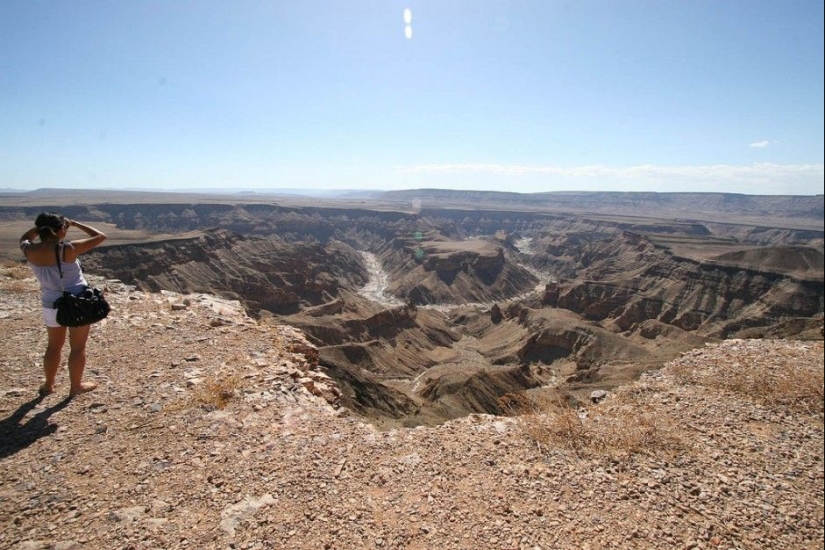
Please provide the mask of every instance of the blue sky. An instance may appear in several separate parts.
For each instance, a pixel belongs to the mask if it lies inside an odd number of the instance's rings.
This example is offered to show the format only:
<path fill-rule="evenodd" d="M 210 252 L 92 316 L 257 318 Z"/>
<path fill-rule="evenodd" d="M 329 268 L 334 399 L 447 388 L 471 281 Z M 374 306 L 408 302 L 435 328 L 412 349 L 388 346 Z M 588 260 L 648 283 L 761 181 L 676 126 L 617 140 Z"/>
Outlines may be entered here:
<path fill-rule="evenodd" d="M 823 192 L 823 102 L 823 4 L 819 1 L 632 0 L 502 1 L 475 0 L 365 1 L 83 1 L 3 0 L 0 4 L 0 188 L 305 189 L 398 189 L 421 188 L 486 189 L 525 192 L 574 190 L 671 191 L 719 191 L 759 194 L 815 194 Z"/>

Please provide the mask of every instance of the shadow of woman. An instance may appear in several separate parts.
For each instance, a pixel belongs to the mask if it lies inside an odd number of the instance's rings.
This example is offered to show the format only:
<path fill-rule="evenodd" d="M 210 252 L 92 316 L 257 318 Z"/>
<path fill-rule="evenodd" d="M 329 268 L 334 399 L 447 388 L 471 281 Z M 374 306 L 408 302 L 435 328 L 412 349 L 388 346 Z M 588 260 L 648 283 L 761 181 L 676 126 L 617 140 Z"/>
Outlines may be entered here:
<path fill-rule="evenodd" d="M 10 417 L 0 420 L 0 459 L 8 457 L 26 448 L 40 438 L 54 433 L 58 428 L 57 424 L 49 423 L 49 417 L 67 406 L 71 400 L 71 397 L 67 397 L 58 403 L 35 414 L 24 423 L 20 423 L 26 415 L 36 407 L 44 399 L 41 395 L 21 405 Z"/>

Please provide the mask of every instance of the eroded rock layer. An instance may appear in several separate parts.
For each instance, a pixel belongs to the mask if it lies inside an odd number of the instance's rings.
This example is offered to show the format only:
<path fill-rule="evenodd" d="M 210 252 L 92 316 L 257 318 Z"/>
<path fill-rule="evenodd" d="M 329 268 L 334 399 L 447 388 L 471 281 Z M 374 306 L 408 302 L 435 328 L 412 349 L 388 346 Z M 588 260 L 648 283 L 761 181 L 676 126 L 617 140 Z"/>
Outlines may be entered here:
<path fill-rule="evenodd" d="M 274 316 L 300 329 L 318 350 L 319 365 L 340 386 L 342 404 L 385 426 L 431 424 L 477 412 L 506 413 L 509 395 L 528 395 L 532 398 L 584 400 L 592 390 L 617 386 L 693 347 L 728 337 L 776 337 L 821 338 L 823 307 L 823 241 L 821 201 L 692 197 L 705 211 L 692 217 L 686 213 L 686 197 L 609 195 L 597 209 L 592 196 L 582 196 L 574 209 L 570 197 L 497 195 L 497 204 L 472 209 L 462 203 L 479 197 L 423 193 L 423 207 L 410 208 L 403 195 L 388 194 L 381 207 L 285 206 L 262 203 L 204 203 L 102 204 L 61 208 L 68 216 L 112 225 L 147 236 L 146 240 L 96 249 L 83 260 L 87 269 L 151 291 L 209 292 L 240 301 L 250 315 Z M 376 268 L 387 281 L 381 292 L 393 302 L 371 301 L 358 292 L 376 276 Z M 1 219 L 22 220 L 47 207 L 0 207 Z M 159 231 L 176 236 L 159 240 L 148 238 Z M 739 222 L 720 222 L 725 216 L 739 216 Z M 680 214 L 678 222 L 657 214 Z M 438 198 L 450 197 L 451 204 L 437 205 Z M 749 214 L 761 223 L 743 223 Z"/>

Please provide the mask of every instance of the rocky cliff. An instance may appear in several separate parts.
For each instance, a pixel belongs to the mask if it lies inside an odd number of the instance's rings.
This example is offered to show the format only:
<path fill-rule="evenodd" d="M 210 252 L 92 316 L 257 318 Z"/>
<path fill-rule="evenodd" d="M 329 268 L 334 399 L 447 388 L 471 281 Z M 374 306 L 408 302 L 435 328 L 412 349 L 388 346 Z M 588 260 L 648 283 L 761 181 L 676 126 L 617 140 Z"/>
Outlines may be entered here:
<path fill-rule="evenodd" d="M 533 290 L 538 282 L 537 278 L 520 264 L 516 254 L 504 244 L 491 238 L 454 241 L 440 234 L 416 239 L 397 237 L 378 250 L 378 257 L 382 260 L 389 277 L 388 291 L 392 294 L 417 304 L 461 304 L 471 302 L 489 302 L 508 299 Z"/>
<path fill-rule="evenodd" d="M 823 303 L 822 231 L 813 220 L 819 210 L 812 199 L 690 197 L 706 211 L 687 213 L 685 196 L 611 196 L 593 212 L 562 211 L 567 197 L 534 197 L 534 210 L 520 197 L 494 195 L 512 202 L 465 205 L 446 201 L 417 208 L 400 200 L 371 205 L 281 205 L 271 202 L 207 201 L 0 207 L 0 220 L 23 220 L 42 210 L 60 209 L 71 217 L 115 225 L 118 233 L 141 237 L 95 250 L 83 259 L 88 271 L 121 280 L 147 291 L 210 292 L 241 302 L 249 314 L 262 319 L 272 317 L 300 328 L 319 351 L 320 367 L 341 386 L 341 403 L 381 425 L 434 424 L 473 413 L 505 411 L 498 400 L 509 393 L 582 402 L 592 390 L 605 390 L 626 382 L 691 348 L 727 337 L 774 337 L 821 338 Z M 741 221 L 749 208 L 760 214 L 759 224 Z M 369 300 L 364 290 L 368 282 L 381 290 Z M 678 221 L 655 215 L 681 209 Z M 708 211 L 732 216 L 719 222 Z"/>
<path fill-rule="evenodd" d="M 244 237 L 226 230 L 215 230 L 201 237 L 142 244 L 109 247 L 91 252 L 84 263 L 88 269 L 108 275 L 147 290 L 170 290 L 178 292 L 214 292 L 227 297 L 242 300 L 250 312 L 255 313 L 264 310 L 275 313 L 290 313 L 335 299 L 342 288 L 351 288 L 365 285 L 368 276 L 356 251 L 342 242 L 332 241 L 325 244 L 306 242 L 288 244 L 278 238 Z"/>
<path fill-rule="evenodd" d="M 61 368 L 55 394 L 38 397 L 41 353 L 46 344 L 35 280 L 26 266 L 0 264 L 0 323 L 4 338 L 0 370 L 0 548 L 14 550 L 135 549 L 390 548 L 462 550 L 484 548 L 805 549 L 823 547 L 823 343 L 782 340 L 731 340 L 699 348 L 577 409 L 507 396 L 498 400 L 503 411 L 527 413 L 515 418 L 475 414 L 430 428 L 380 430 L 335 404 L 335 386 L 316 364 L 317 352 L 296 329 L 246 315 L 241 304 L 201 294 L 151 293 L 95 277 L 91 281 L 106 288 L 114 313 L 91 329 L 86 376 L 100 385 L 96 391 L 69 400 L 67 374 Z M 454 368 L 450 377 L 421 379 L 421 391 L 430 399 L 459 401 L 461 387 L 468 387 L 468 403 L 482 403 L 495 397 L 488 390 L 532 383 L 531 372 L 515 369 L 487 373 L 465 382 Z M 547 312 L 513 310 L 514 319 L 530 325 Z M 454 320 L 479 330 L 502 325 L 462 316 Z M 405 397 L 387 392 L 370 394 L 387 402 Z"/>
<path fill-rule="evenodd" d="M 640 323 L 651 319 L 702 335 L 720 338 L 734 336 L 755 326 L 769 326 L 789 318 L 815 318 L 823 313 L 822 253 L 816 249 L 800 247 L 774 247 L 757 252 L 722 254 L 705 263 L 677 256 L 641 235 L 625 232 L 621 236 L 592 241 L 582 248 L 576 240 L 548 246 L 548 256 L 563 257 L 566 263 L 579 266 L 574 280 L 548 286 L 542 303 L 578 312 L 588 319 L 611 322 L 621 331 L 631 331 Z M 751 262 L 743 262 L 750 254 Z"/>

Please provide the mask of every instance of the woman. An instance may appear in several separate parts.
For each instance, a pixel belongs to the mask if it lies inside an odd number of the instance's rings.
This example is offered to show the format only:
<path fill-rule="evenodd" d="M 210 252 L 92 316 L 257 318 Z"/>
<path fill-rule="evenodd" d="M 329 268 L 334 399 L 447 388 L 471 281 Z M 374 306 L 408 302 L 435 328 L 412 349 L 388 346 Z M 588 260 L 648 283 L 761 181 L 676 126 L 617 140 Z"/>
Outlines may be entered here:
<path fill-rule="evenodd" d="M 56 213 L 40 213 L 35 222 L 35 227 L 26 232 L 20 239 L 20 247 L 41 286 L 43 315 L 48 335 L 48 342 L 44 357 L 45 382 L 38 391 L 42 397 L 54 391 L 56 375 L 60 365 L 61 353 L 66 338 L 67 328 L 58 324 L 56 320 L 57 310 L 53 308 L 54 301 L 61 296 L 64 289 L 75 294 L 84 290 L 87 284 L 80 267 L 78 256 L 99 245 L 106 239 L 106 235 L 94 228 L 79 222 L 69 220 Z M 86 361 L 85 348 L 91 325 L 68 328 L 70 347 L 70 352 L 68 361 L 70 382 L 70 397 L 91 391 L 97 387 L 96 383 L 82 381 Z M 64 240 L 70 227 L 74 227 L 86 233 L 88 237 L 70 242 Z M 56 264 L 59 254 L 63 276 L 62 281 Z"/>

